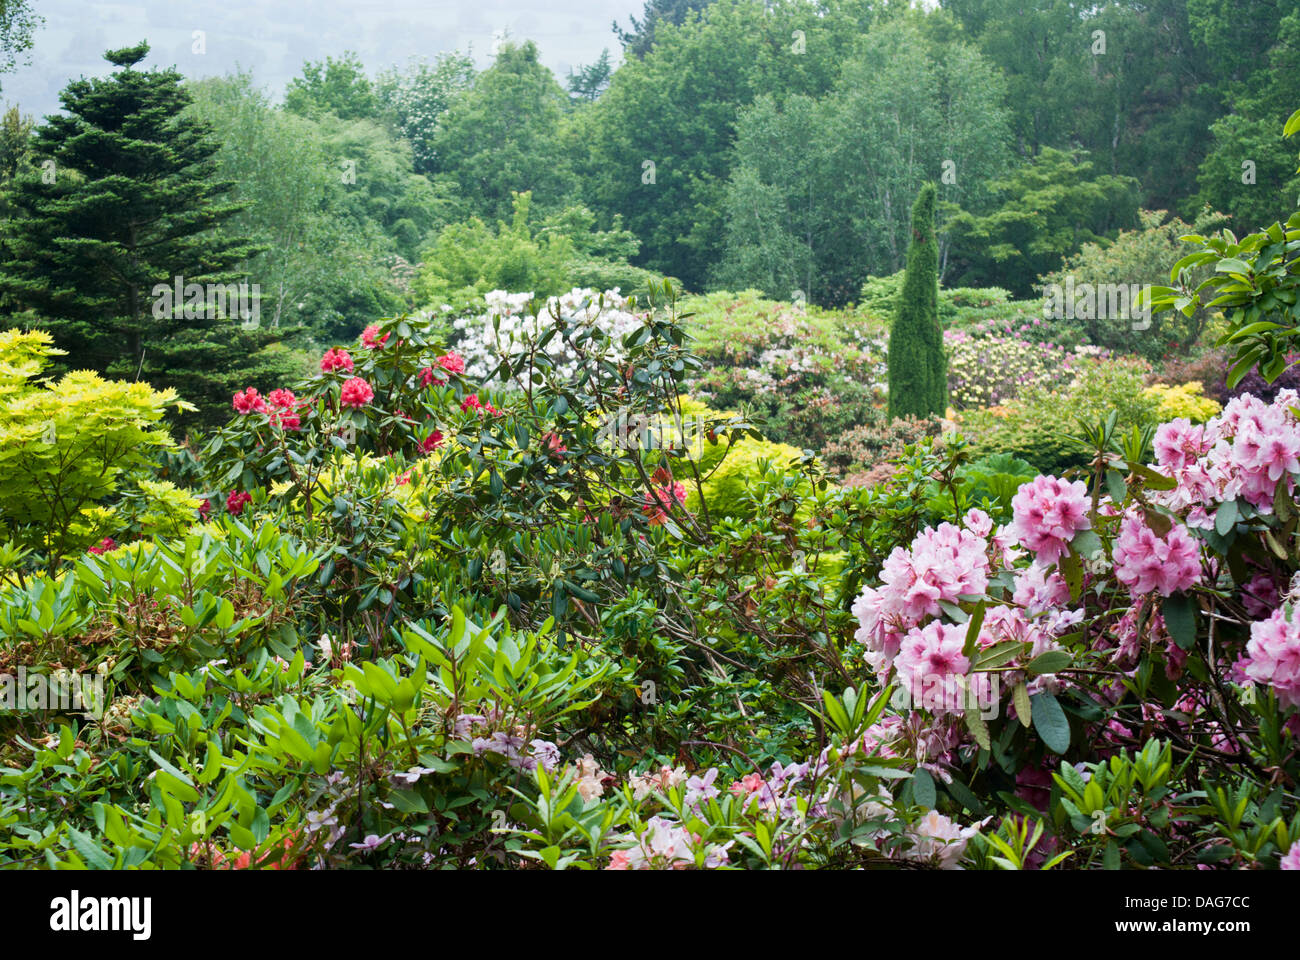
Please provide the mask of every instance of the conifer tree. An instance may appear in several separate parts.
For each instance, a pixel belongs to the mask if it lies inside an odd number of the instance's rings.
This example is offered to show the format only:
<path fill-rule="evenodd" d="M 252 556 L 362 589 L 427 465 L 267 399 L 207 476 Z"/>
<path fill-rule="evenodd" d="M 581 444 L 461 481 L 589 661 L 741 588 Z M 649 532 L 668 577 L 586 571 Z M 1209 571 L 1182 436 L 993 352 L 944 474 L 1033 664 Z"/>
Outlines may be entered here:
<path fill-rule="evenodd" d="M 924 184 L 915 202 L 912 215 L 912 236 L 908 250 L 905 277 L 890 335 L 888 367 L 889 396 L 888 409 L 890 417 L 944 415 L 947 399 L 947 373 L 941 329 L 938 317 L 938 250 L 935 229 L 935 188 L 933 184 Z"/>
<path fill-rule="evenodd" d="M 32 325 L 49 330 L 66 355 L 61 367 L 94 370 L 116 379 L 145 380 L 160 388 L 175 387 L 183 398 L 199 406 L 204 422 L 216 422 L 228 415 L 231 395 L 245 385 L 267 386 L 287 373 L 280 353 L 263 349 L 280 336 L 248 328 L 233 313 L 251 313 L 251 283 L 235 311 L 227 294 L 249 279 L 236 268 L 261 249 L 242 238 L 223 234 L 216 228 L 242 207 L 226 199 L 235 183 L 213 179 L 215 144 L 206 125 L 181 113 L 191 100 L 176 69 L 136 69 L 150 48 L 143 43 L 104 55 L 118 70 L 106 78 L 74 80 L 60 95 L 64 110 L 35 129 L 30 166 L 13 184 L 10 216 L 0 241 L 7 253 L 0 267 L 0 302 L 12 309 L 33 311 Z M 160 306 L 159 285 L 175 290 L 177 276 L 191 289 L 180 304 L 172 297 Z M 207 285 L 221 285 L 221 300 L 209 301 Z"/>

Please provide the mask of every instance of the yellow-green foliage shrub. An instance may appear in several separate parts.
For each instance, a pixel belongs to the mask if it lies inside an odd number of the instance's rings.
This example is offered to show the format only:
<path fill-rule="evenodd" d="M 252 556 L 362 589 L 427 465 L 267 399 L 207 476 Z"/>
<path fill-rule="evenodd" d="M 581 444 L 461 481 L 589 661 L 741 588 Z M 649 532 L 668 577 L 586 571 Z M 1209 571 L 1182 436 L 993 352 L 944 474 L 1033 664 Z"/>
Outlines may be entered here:
<path fill-rule="evenodd" d="M 1193 381 L 1175 386 L 1156 384 L 1149 387 L 1144 392 L 1158 403 L 1157 413 L 1160 421 L 1165 422 L 1177 418 L 1186 418 L 1194 422 L 1205 422 L 1220 412 L 1221 406 L 1217 400 L 1204 395 L 1202 382 Z"/>
<path fill-rule="evenodd" d="M 767 459 L 774 467 L 785 468 L 792 460 L 801 457 L 801 451 L 792 446 L 747 436 L 728 448 L 726 437 L 721 435 L 715 445 L 705 439 L 696 443 L 690 453 L 702 478 L 704 494 L 712 518 L 731 517 L 744 517 L 750 514 L 744 495 L 748 484 L 760 474 L 759 462 Z M 735 415 L 731 412 L 713 410 L 698 401 L 682 398 L 682 415 L 687 424 L 703 421 L 724 420 Z M 699 496 L 689 472 L 679 469 L 677 478 L 685 483 L 688 493 L 686 508 L 696 513 L 700 510 Z"/>
<path fill-rule="evenodd" d="M 59 353 L 46 332 L 13 329 L 0 334 L 0 477 L 0 540 L 41 552 L 51 570 L 59 558 L 78 552 L 112 531 L 112 515 L 103 508 L 103 502 L 117 493 L 130 471 L 150 465 L 154 453 L 175 446 L 163 419 L 166 408 L 192 409 L 171 390 L 155 391 L 148 384 L 105 380 L 91 371 L 74 371 L 53 382 L 39 378 L 53 356 Z"/>

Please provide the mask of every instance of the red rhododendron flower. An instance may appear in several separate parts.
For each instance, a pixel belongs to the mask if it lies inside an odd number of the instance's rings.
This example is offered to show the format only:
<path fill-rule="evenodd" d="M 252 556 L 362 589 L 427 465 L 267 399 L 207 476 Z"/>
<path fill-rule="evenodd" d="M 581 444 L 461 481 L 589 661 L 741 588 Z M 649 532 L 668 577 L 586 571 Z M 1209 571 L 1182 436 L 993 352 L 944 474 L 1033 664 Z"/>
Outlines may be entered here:
<path fill-rule="evenodd" d="M 549 456 L 560 458 L 567 452 L 567 447 L 563 444 L 559 435 L 553 431 L 543 436 L 542 440 L 544 449 Z"/>
<path fill-rule="evenodd" d="M 345 405 L 360 408 L 373 399 L 374 395 L 373 390 L 366 380 L 358 377 L 352 377 L 343 384 L 341 392 L 341 402 Z"/>
<path fill-rule="evenodd" d="M 354 363 L 349 353 L 341 348 L 330 348 L 323 356 L 320 365 L 322 372 L 329 373 L 339 368 L 351 373 L 354 368 Z"/>
<path fill-rule="evenodd" d="M 465 371 L 465 361 L 460 355 L 453 351 L 451 351 L 446 354 L 438 358 L 439 365 L 448 372 L 454 374 L 463 374 Z"/>
<path fill-rule="evenodd" d="M 444 438 L 441 431 L 434 429 L 432 433 L 421 442 L 421 448 L 424 453 L 430 453 L 442 443 Z"/>
<path fill-rule="evenodd" d="M 419 370 L 419 375 L 421 386 L 427 388 L 432 384 L 443 385 L 446 381 L 435 376 L 432 368 L 427 366 Z"/>
<path fill-rule="evenodd" d="M 674 482 L 647 492 L 642 510 L 648 516 L 650 525 L 661 525 L 667 518 L 673 499 L 680 505 L 684 504 L 686 499 L 686 488 L 679 482 Z"/>
<path fill-rule="evenodd" d="M 98 545 L 92 546 L 88 548 L 88 552 L 98 555 L 101 555 L 116 548 L 118 544 L 110 537 L 104 537 Z"/>
<path fill-rule="evenodd" d="M 301 421 L 296 409 L 301 403 L 289 389 L 277 389 L 268 394 L 267 399 L 271 407 L 275 409 L 268 414 L 271 423 L 290 430 L 300 429 Z"/>
<path fill-rule="evenodd" d="M 233 516 L 236 516 L 242 513 L 244 508 L 252 499 L 251 494 L 236 490 L 230 493 L 227 498 L 226 505 L 227 512 Z"/>
<path fill-rule="evenodd" d="M 206 520 L 209 516 L 211 509 L 211 502 L 206 499 L 202 499 L 197 510 L 200 518 Z"/>
<path fill-rule="evenodd" d="M 501 416 L 501 411 L 496 408 L 490 403 L 483 403 L 476 394 L 466 397 L 461 406 L 462 411 L 474 410 L 487 413 L 494 416 Z"/>
<path fill-rule="evenodd" d="M 252 387 L 248 387 L 243 391 L 234 395 L 232 406 L 240 414 L 248 414 L 252 412 L 266 412 L 265 401 L 260 396 L 258 390 Z"/>
<path fill-rule="evenodd" d="M 378 337 L 378 331 L 379 329 L 377 324 L 371 324 L 365 328 L 361 337 L 362 344 L 369 349 L 377 349 L 382 348 L 391 335 L 386 333 L 382 338 Z"/>

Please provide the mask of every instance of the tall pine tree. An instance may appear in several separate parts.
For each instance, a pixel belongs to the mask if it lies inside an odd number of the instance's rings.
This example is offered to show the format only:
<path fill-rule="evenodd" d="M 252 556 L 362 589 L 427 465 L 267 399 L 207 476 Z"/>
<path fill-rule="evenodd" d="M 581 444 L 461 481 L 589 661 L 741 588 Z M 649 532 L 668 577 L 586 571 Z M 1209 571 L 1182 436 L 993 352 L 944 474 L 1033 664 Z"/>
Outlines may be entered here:
<path fill-rule="evenodd" d="M 888 409 L 890 417 L 943 415 L 947 400 L 947 369 L 938 314 L 938 250 L 935 229 L 935 186 L 928 182 L 921 189 L 912 211 L 912 237 L 909 245 L 904 282 L 890 336 L 888 367 L 889 395 Z"/>
<path fill-rule="evenodd" d="M 30 169 L 13 183 L 11 216 L 0 239 L 6 253 L 0 268 L 0 303 L 35 313 L 33 325 L 48 329 L 67 355 L 61 365 L 69 369 L 92 369 L 118 379 L 145 380 L 157 387 L 171 386 L 201 409 L 191 421 L 216 422 L 228 415 L 231 395 L 248 383 L 264 388 L 288 373 L 281 353 L 264 350 L 280 336 L 244 327 L 229 301 L 208 302 L 208 284 L 236 285 L 245 278 L 236 267 L 261 250 L 243 238 L 224 235 L 216 228 L 242 207 L 225 199 L 235 183 L 213 179 L 215 148 L 207 126 L 181 113 L 191 100 L 176 69 L 143 71 L 134 67 L 148 54 L 148 43 L 106 53 L 105 59 L 121 69 L 106 78 L 75 80 L 60 94 L 65 113 L 49 117 L 35 132 Z M 158 284 L 174 289 L 176 276 L 205 288 L 202 303 L 191 297 L 159 306 Z M 239 303 L 240 312 L 252 308 L 246 300 Z"/>

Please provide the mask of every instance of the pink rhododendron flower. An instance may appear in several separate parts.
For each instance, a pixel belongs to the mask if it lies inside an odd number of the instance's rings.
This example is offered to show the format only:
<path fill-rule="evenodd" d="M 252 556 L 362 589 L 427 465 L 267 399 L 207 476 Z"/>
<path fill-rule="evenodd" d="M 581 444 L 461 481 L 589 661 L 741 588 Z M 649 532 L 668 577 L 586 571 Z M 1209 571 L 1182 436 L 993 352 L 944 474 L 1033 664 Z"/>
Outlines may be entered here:
<path fill-rule="evenodd" d="M 421 443 L 421 450 L 426 454 L 430 453 L 443 443 L 444 437 L 441 431 L 434 429 Z"/>
<path fill-rule="evenodd" d="M 989 566 L 986 541 L 969 531 L 944 523 L 937 528 L 924 530 L 914 541 L 910 551 L 897 546 L 883 564 L 879 588 L 866 587 L 852 608 L 861 625 L 856 638 L 868 648 L 868 662 L 879 675 L 886 672 L 901 643 L 903 635 L 926 617 L 940 613 L 940 602 L 953 602 L 963 595 L 982 595 L 988 586 Z"/>
<path fill-rule="evenodd" d="M 1295 606 L 1288 604 L 1273 613 L 1269 619 L 1252 624 L 1250 638 L 1246 650 L 1247 656 L 1237 664 L 1244 676 L 1256 682 L 1267 684 L 1276 692 L 1278 700 L 1283 706 L 1300 706 L 1300 625 L 1297 621 Z"/>
<path fill-rule="evenodd" d="M 1248 616 L 1255 618 L 1265 618 L 1280 605 L 1281 599 L 1277 586 L 1272 577 L 1264 573 L 1258 573 L 1242 587 L 1241 600 Z"/>
<path fill-rule="evenodd" d="M 340 369 L 351 374 L 354 368 L 353 359 L 347 351 L 341 348 L 331 348 L 325 352 L 320 363 L 321 372 L 327 373 Z"/>
<path fill-rule="evenodd" d="M 373 399 L 374 393 L 372 388 L 367 381 L 359 377 L 353 377 L 344 382 L 341 391 L 341 400 L 342 404 L 356 408 L 362 407 Z"/>
<path fill-rule="evenodd" d="M 1163 424 L 1157 430 L 1154 441 L 1154 447 L 1158 465 L 1173 469 L 1181 469 L 1196 463 L 1208 450 L 1212 444 L 1207 440 L 1205 427 L 1194 425 L 1187 418 L 1179 418 Z"/>
<path fill-rule="evenodd" d="M 580 795 L 586 801 L 592 800 L 603 795 L 605 781 L 610 779 L 610 774 L 602 770 L 592 755 L 587 753 L 576 763 L 578 775 L 576 786 Z"/>
<path fill-rule="evenodd" d="M 971 508 L 963 519 L 964 524 L 971 533 L 982 539 L 987 539 L 993 531 L 993 522 L 989 515 L 984 511 L 977 508 Z"/>
<path fill-rule="evenodd" d="M 549 432 L 542 437 L 542 445 L 547 455 L 558 459 L 562 459 L 564 454 L 568 453 L 567 447 L 563 444 L 559 435 L 554 432 Z"/>
<path fill-rule="evenodd" d="M 110 537 L 106 537 L 101 540 L 99 544 L 89 547 L 87 551 L 98 556 L 117 548 L 116 542 Z"/>
<path fill-rule="evenodd" d="M 463 374 L 465 370 L 465 360 L 459 355 L 453 351 L 437 358 L 436 362 L 444 371 L 454 374 Z M 441 377 L 437 376 L 432 366 L 427 366 L 418 371 L 422 387 L 427 387 L 433 384 L 442 385 L 447 381 Z"/>
<path fill-rule="evenodd" d="M 1135 596 L 1155 591 L 1166 597 L 1189 588 L 1201 580 L 1200 549 L 1184 526 L 1175 522 L 1166 536 L 1160 537 L 1147 525 L 1143 512 L 1130 508 L 1121 521 L 1119 535 L 1114 544 L 1113 554 L 1115 575 Z"/>
<path fill-rule="evenodd" d="M 665 793 L 676 786 L 685 783 L 687 776 L 685 769 L 680 766 L 673 768 L 663 765 L 658 772 L 647 772 L 643 774 L 635 774 L 629 777 L 629 783 L 632 787 L 634 799 L 640 800 L 654 792 Z"/>
<path fill-rule="evenodd" d="M 365 328 L 361 337 L 361 341 L 364 346 L 369 349 L 378 349 L 383 347 L 391 335 L 386 333 L 381 339 L 378 335 L 379 328 L 377 324 L 371 324 Z"/>
<path fill-rule="evenodd" d="M 630 835 L 624 839 L 635 840 L 635 845 L 629 849 L 615 852 L 607 869 L 625 870 L 654 869 L 684 869 L 695 865 L 695 851 L 701 844 L 700 838 L 679 824 L 660 816 L 650 817 L 640 836 Z M 711 844 L 704 848 L 706 867 L 716 867 L 728 862 L 727 849 L 732 843 Z"/>
<path fill-rule="evenodd" d="M 765 784 L 763 777 L 757 773 L 751 773 L 732 783 L 728 790 L 735 796 L 748 796 L 761 790 Z"/>
<path fill-rule="evenodd" d="M 903 640 L 895 663 L 902 685 L 910 694 L 915 703 L 936 715 L 962 711 L 966 702 L 965 687 L 959 684 L 957 678 L 964 677 L 970 670 L 971 662 L 963 653 L 966 627 L 948 625 L 936 620 L 921 628 L 913 628 Z"/>
<path fill-rule="evenodd" d="M 230 493 L 227 498 L 226 505 L 227 512 L 232 515 L 237 515 L 242 514 L 244 507 L 253 500 L 250 493 L 235 490 Z"/>
<path fill-rule="evenodd" d="M 1056 562 L 1074 535 L 1091 527 L 1087 513 L 1089 505 L 1087 486 L 1083 481 L 1070 482 L 1053 477 L 1039 475 L 1033 482 L 1022 485 L 1012 502 L 1013 516 L 1011 531 L 1017 542 L 1035 552 L 1043 563 Z"/>
<path fill-rule="evenodd" d="M 501 411 L 497 409 L 490 403 L 485 403 L 481 401 L 477 394 L 473 394 L 466 397 L 461 406 L 461 411 L 470 411 L 485 412 L 491 415 L 496 416 L 500 415 Z"/>
<path fill-rule="evenodd" d="M 1282 857 L 1279 864 L 1280 869 L 1285 870 L 1295 870 L 1300 871 L 1300 840 L 1291 844 L 1285 856 Z"/>
<path fill-rule="evenodd" d="M 1070 593 L 1068 584 L 1057 572 L 1035 561 L 1028 567 L 1016 573 L 1013 599 L 1015 603 L 1025 607 L 1031 616 L 1039 614 L 1053 607 L 1058 607 L 1070 602 Z"/>

